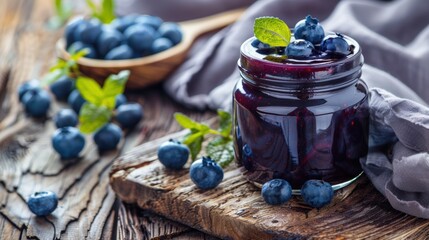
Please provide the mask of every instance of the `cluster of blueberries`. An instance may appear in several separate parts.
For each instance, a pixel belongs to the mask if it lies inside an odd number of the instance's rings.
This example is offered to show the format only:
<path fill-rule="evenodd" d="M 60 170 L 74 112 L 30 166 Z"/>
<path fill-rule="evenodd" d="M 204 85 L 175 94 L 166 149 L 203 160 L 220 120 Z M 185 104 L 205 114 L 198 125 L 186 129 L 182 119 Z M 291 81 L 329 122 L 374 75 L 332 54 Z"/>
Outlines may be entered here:
<path fill-rule="evenodd" d="M 62 109 L 54 115 L 53 119 L 57 128 L 52 137 L 52 146 L 64 160 L 77 158 L 85 145 L 85 138 L 81 132 L 76 127 L 78 123 L 78 114 L 82 106 L 86 101 L 81 95 L 78 90 L 74 89 L 74 79 L 64 76 L 50 86 L 50 90 L 57 100 L 67 100 L 72 109 Z M 48 91 L 40 87 L 38 80 L 30 80 L 21 85 L 18 90 L 19 98 L 25 109 L 26 113 L 30 116 L 38 118 L 46 117 L 51 104 L 51 97 Z M 126 98 L 122 93 L 116 97 L 116 105 L 115 118 L 122 128 L 133 128 L 139 123 L 143 116 L 143 111 L 141 105 L 137 103 L 128 103 Z M 31 211 L 38 216 L 44 216 L 48 215 L 56 209 L 58 203 L 58 199 L 55 193 L 47 191 L 33 193 L 27 202 Z M 122 136 L 122 131 L 120 127 L 112 123 L 107 123 L 94 134 L 93 139 L 100 151 L 105 151 L 115 149 Z"/>
<path fill-rule="evenodd" d="M 73 53 L 86 48 L 89 51 L 85 57 L 94 59 L 119 60 L 138 58 L 158 53 L 168 49 L 182 41 L 182 32 L 180 27 L 177 23 L 171 22 L 164 22 L 160 17 L 145 15 L 128 15 L 114 20 L 109 24 L 103 25 L 99 20 L 94 18 L 88 19 L 82 18 L 78 18 L 70 22 L 65 29 L 65 35 L 68 52 Z"/>
<path fill-rule="evenodd" d="M 194 184 L 200 189 L 205 190 L 212 189 L 218 186 L 223 179 L 224 174 L 222 168 L 214 161 L 209 157 L 202 157 L 202 158 L 192 163 L 190 169 L 190 177 Z M 190 151 L 187 146 L 177 141 L 170 139 L 169 141 L 164 143 L 159 146 L 157 154 L 160 161 L 166 168 L 174 170 L 181 170 L 188 160 Z M 301 195 L 304 201 L 311 207 L 320 208 L 330 203 L 332 200 L 334 194 L 332 186 L 327 182 L 320 180 L 307 180 L 301 188 Z M 291 199 L 292 195 L 292 190 L 291 186 L 286 180 L 280 179 L 274 179 L 265 183 L 262 188 L 261 194 L 266 203 L 273 205 L 279 205 L 285 203 Z"/>
<path fill-rule="evenodd" d="M 78 157 L 85 144 L 85 138 L 76 127 L 78 124 L 78 114 L 82 106 L 86 101 L 81 95 L 77 89 L 74 89 L 74 79 L 64 76 L 50 86 L 51 91 L 57 100 L 63 100 L 68 99 L 68 102 L 72 109 L 62 109 L 55 115 L 53 119 L 58 129 L 54 134 L 52 138 L 52 143 L 54 148 L 60 155 L 62 159 L 69 159 Z M 38 118 L 46 116 L 51 104 L 51 97 L 47 90 L 41 88 L 38 80 L 31 80 L 20 86 L 18 90 L 19 98 L 23 105 L 27 114 Z M 139 103 L 128 103 L 126 98 L 122 93 L 116 97 L 116 105 L 115 118 L 122 128 L 134 128 L 143 117 L 143 110 Z M 94 141 L 100 151 L 112 150 L 116 147 L 120 140 L 122 135 L 122 131 L 120 127 L 112 123 L 108 123 L 98 130 L 94 135 Z"/>
<path fill-rule="evenodd" d="M 278 53 L 284 53 L 288 58 L 302 60 L 312 59 L 337 58 L 346 56 L 352 52 L 352 48 L 344 38 L 344 36 L 338 33 L 326 36 L 323 28 L 317 18 L 312 18 L 309 14 L 306 18 L 301 20 L 295 25 L 293 39 L 285 49 L 272 48 L 268 45 L 263 43 L 256 39 L 252 43 L 252 45 L 259 50 L 257 51 L 263 54 Z"/>
<path fill-rule="evenodd" d="M 200 189 L 205 190 L 212 189 L 218 186 L 223 179 L 224 174 L 222 168 L 214 161 L 209 157 L 202 157 L 202 159 L 197 160 L 193 162 L 190 168 L 190 177 L 194 184 Z M 171 139 L 164 143 L 159 146 L 157 154 L 160 161 L 166 168 L 174 170 L 181 170 L 188 160 L 190 151 L 187 146 L 177 141 Z"/>
<path fill-rule="evenodd" d="M 301 188 L 301 196 L 304 201 L 310 206 L 316 208 L 320 208 L 330 203 L 334 195 L 334 192 L 332 187 L 329 183 L 322 180 L 307 180 Z M 290 184 L 286 180 L 282 179 L 272 179 L 264 184 L 262 188 L 262 195 L 265 201 L 266 202 L 271 205 L 278 205 L 283 204 L 290 200 L 292 196 L 292 189 Z"/>

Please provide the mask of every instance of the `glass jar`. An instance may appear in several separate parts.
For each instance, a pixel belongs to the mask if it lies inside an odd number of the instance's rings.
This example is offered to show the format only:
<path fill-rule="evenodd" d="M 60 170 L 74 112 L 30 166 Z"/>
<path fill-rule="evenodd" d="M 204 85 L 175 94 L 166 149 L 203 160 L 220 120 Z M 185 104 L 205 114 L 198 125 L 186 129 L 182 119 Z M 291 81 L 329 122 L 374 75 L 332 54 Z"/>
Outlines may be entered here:
<path fill-rule="evenodd" d="M 274 178 L 281 178 L 289 181 L 293 189 L 299 189 L 307 179 L 323 179 L 338 188 L 348 185 L 362 173 L 359 159 L 367 154 L 369 124 L 368 89 L 365 83 L 360 79 L 363 60 L 360 47 L 355 40 L 345 36 L 346 41 L 352 46 L 352 53 L 340 59 L 323 59 L 303 61 L 288 60 L 283 57 L 260 54 L 251 44 L 254 38 L 247 40 L 241 47 L 241 54 L 238 64 L 241 74 L 241 78 L 236 85 L 233 94 L 234 144 L 236 159 L 244 174 L 250 181 L 259 185 Z"/>

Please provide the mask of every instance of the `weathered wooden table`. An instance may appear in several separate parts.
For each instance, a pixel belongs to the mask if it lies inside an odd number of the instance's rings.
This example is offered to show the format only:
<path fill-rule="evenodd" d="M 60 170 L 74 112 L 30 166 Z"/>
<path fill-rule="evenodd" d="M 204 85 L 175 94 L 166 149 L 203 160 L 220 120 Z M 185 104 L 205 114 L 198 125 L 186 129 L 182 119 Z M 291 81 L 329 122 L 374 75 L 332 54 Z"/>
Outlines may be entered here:
<path fill-rule="evenodd" d="M 113 161 L 120 155 L 128 151 L 135 146 L 177 131 L 181 128 L 173 122 L 173 112 L 180 111 L 199 121 L 210 119 L 215 114 L 210 112 L 201 113 L 188 110 L 174 103 L 164 94 L 158 85 L 142 91 L 126 92 L 129 100 L 141 103 L 145 111 L 145 116 L 139 128 L 132 132 L 128 132 L 118 151 L 113 151 L 99 155 L 89 135 L 84 153 L 85 157 L 75 164 L 63 163 L 52 150 L 49 138 L 55 128 L 50 118 L 37 120 L 25 117 L 17 97 L 17 89 L 20 84 L 31 78 L 38 78 L 44 74 L 55 59 L 55 43 L 62 34 L 62 30 L 51 30 L 45 25 L 52 14 L 53 0 L 0 0 L 0 239 L 183 239 L 216 239 L 210 236 L 140 209 L 133 205 L 126 205 L 117 198 L 109 185 L 108 177 Z M 374 208 L 369 207 L 363 214 L 370 212 L 376 217 L 367 224 L 365 216 L 353 215 L 357 223 L 354 228 L 362 225 L 372 225 L 372 229 L 382 228 L 385 220 L 391 223 L 388 232 L 393 236 L 401 236 L 414 239 L 427 239 L 429 233 L 428 220 L 413 218 L 395 211 L 393 219 L 383 219 L 377 213 L 394 211 L 380 194 L 364 201 L 374 201 Z M 29 195 L 38 190 L 54 190 L 60 198 L 58 209 L 48 217 L 39 218 L 30 213 L 25 203 Z M 51 117 L 63 104 L 55 103 L 50 112 Z M 273 225 L 279 220 L 272 220 Z"/>
<path fill-rule="evenodd" d="M 42 76 L 55 61 L 55 43 L 64 30 L 50 30 L 46 25 L 53 10 L 53 0 L 0 0 L 0 7 L 0 222 L 0 239 L 101 239 L 164 239 L 173 237 L 177 239 L 215 239 L 205 234 L 146 212 L 132 205 L 125 205 L 118 200 L 109 185 L 108 174 L 113 160 L 120 154 L 139 144 L 179 130 L 179 126 L 172 122 L 172 114 L 176 111 L 181 111 L 197 119 L 203 120 L 211 117 L 214 113 L 197 113 L 182 108 L 166 97 L 159 86 L 137 92 L 127 92 L 129 100 L 141 103 L 145 111 L 145 116 L 140 128 L 128 134 L 120 150 L 107 153 L 99 156 L 92 144 L 87 144 L 86 153 L 89 157 L 76 164 L 70 165 L 62 163 L 52 151 L 50 144 L 50 136 L 54 128 L 51 120 L 35 120 L 25 117 L 17 97 L 17 87 L 26 80 Z M 32 192 L 44 189 L 55 190 L 60 198 L 59 207 L 51 217 L 37 218 L 28 211 L 25 201 Z M 61 107 L 56 103 L 51 110 L 50 116 Z"/>

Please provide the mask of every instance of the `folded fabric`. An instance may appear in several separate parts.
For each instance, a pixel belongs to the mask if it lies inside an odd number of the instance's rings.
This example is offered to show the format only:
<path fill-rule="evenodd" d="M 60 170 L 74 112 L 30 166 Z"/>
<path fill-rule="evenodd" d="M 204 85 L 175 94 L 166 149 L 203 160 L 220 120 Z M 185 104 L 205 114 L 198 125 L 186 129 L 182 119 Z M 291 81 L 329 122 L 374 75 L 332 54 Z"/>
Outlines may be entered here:
<path fill-rule="evenodd" d="M 429 218 L 429 110 L 424 106 L 429 99 L 429 95 L 426 90 L 429 86 L 429 10 L 429 5 L 423 0 L 398 0 L 394 1 L 358 0 L 261 0 L 254 3 L 249 7 L 238 22 L 194 46 L 189 57 L 164 83 L 165 90 L 172 98 L 188 107 L 201 110 L 222 108 L 231 109 L 232 91 L 240 76 L 236 66 L 241 43 L 252 35 L 254 18 L 262 16 L 277 16 L 293 27 L 296 22 L 309 14 L 322 20 L 325 30 L 344 33 L 356 39 L 362 47 L 365 60 L 362 77 L 371 89 L 370 96 L 371 119 L 370 136 L 370 151 L 367 158 L 361 159 L 362 167 L 375 186 L 389 201 L 394 208 L 417 217 Z M 155 3 L 149 4 L 149 0 L 140 0 L 144 12 L 174 19 L 183 19 L 184 15 L 176 11 L 177 1 L 159 0 Z M 214 2 L 219 5 L 213 11 L 232 9 L 231 1 L 211 1 L 197 0 L 185 2 L 181 1 L 183 10 L 195 3 L 200 7 L 203 14 L 211 13 L 207 8 L 212 8 Z M 235 1 L 241 7 L 254 1 Z M 389 146 L 393 150 L 390 156 L 386 152 Z M 171 8 L 165 6 L 171 4 Z"/>
<path fill-rule="evenodd" d="M 408 214 L 423 218 L 429 218 L 429 143 L 429 109 L 422 105 L 407 99 L 400 98 L 382 89 L 376 88 L 372 88 L 370 94 L 370 112 L 371 120 L 370 137 L 377 136 L 378 140 L 372 141 L 372 145 L 366 158 L 362 158 L 361 161 L 364 171 L 371 180 L 374 185 L 388 200 L 394 208 Z M 392 150 L 391 154 L 385 153 Z"/>
<path fill-rule="evenodd" d="M 203 17 L 231 9 L 246 7 L 256 1 L 254 0 L 215 0 L 217 1 L 209 0 L 158 0 L 117 0 L 116 7 L 117 14 L 122 15 L 137 13 L 144 13 L 161 17 L 167 21 L 181 21 Z"/>

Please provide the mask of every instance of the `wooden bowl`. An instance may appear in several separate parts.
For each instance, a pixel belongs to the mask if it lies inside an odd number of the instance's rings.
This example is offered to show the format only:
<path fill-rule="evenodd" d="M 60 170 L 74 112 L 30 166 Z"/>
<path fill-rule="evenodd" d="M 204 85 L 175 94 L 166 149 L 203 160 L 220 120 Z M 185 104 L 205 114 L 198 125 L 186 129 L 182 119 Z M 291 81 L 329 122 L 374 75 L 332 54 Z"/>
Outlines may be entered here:
<path fill-rule="evenodd" d="M 180 43 L 168 50 L 152 55 L 140 58 L 124 60 L 102 60 L 83 58 L 78 60 L 79 70 L 84 74 L 102 83 L 109 75 L 118 73 L 122 70 L 130 70 L 131 74 L 127 84 L 127 89 L 136 89 L 145 87 L 162 81 L 175 69 L 184 61 L 190 48 L 197 37 L 205 33 L 221 28 L 230 24 L 237 20 L 245 9 L 238 9 L 202 18 L 178 23 L 180 24 L 183 34 L 183 38 Z M 65 50 L 65 40 L 61 39 L 56 43 L 57 56 L 62 59 L 67 60 L 70 58 L 70 54 Z"/>

